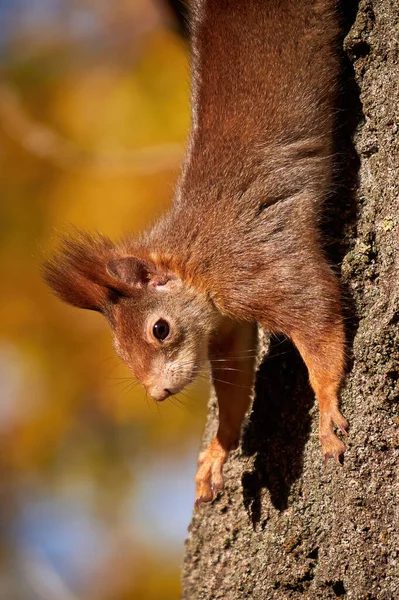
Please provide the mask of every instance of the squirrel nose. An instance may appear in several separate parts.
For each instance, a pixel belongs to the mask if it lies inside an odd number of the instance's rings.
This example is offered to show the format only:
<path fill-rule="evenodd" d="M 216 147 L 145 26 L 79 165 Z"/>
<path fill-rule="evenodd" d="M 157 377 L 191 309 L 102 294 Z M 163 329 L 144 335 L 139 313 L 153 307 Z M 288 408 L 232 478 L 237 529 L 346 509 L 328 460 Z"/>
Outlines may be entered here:
<path fill-rule="evenodd" d="M 154 392 L 156 391 L 151 392 L 151 395 L 154 400 L 159 402 L 163 401 L 167 398 L 172 395 L 171 391 L 168 389 L 164 389 L 157 392 Z"/>

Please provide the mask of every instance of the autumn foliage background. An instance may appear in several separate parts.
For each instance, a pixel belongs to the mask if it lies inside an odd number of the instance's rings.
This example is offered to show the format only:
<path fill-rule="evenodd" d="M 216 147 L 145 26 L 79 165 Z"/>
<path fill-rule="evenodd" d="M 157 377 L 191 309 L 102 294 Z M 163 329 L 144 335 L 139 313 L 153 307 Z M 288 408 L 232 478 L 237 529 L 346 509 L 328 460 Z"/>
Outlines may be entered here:
<path fill-rule="evenodd" d="M 196 457 L 205 411 L 206 387 L 191 389 L 183 404 L 166 404 L 157 408 L 131 380 L 128 372 L 114 356 L 107 324 L 99 315 L 67 307 L 51 295 L 40 278 L 40 262 L 56 245 L 58 235 L 74 226 L 99 231 L 115 238 L 147 227 L 170 203 L 189 127 L 189 74 L 187 50 L 169 6 L 160 0 L 1 0 L 0 5 L 0 57 L 2 73 L 0 89 L 0 138 L 1 192 L 0 215 L 0 470 L 0 599 L 77 600 L 174 599 L 179 596 L 179 570 L 186 528 L 191 514 Z"/>

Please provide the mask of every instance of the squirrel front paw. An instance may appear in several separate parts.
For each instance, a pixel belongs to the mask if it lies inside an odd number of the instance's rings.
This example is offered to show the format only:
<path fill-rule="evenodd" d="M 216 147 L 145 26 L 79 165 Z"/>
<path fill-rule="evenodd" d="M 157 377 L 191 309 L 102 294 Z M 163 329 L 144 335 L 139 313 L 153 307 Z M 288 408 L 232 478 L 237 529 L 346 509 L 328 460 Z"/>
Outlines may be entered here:
<path fill-rule="evenodd" d="M 228 455 L 228 451 L 223 449 L 216 437 L 207 449 L 200 454 L 198 461 L 198 468 L 195 480 L 196 484 L 195 507 L 198 507 L 201 503 L 211 501 L 214 497 L 216 492 L 223 489 L 224 485 L 223 470 L 223 466 L 227 459 Z"/>

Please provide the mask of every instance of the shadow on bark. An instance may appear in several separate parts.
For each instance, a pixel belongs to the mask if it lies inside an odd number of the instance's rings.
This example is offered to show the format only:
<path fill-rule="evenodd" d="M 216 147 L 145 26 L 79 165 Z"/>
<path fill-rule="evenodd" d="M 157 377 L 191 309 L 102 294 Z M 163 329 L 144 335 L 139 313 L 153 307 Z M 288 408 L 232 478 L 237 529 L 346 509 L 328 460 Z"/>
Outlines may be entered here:
<path fill-rule="evenodd" d="M 271 340 L 269 352 L 259 370 L 255 389 L 256 393 L 251 416 L 243 434 L 242 451 L 245 456 L 256 455 L 253 471 L 243 473 L 242 482 L 245 505 L 254 527 L 261 521 L 261 494 L 264 487 L 269 489 L 271 501 L 278 510 L 283 511 L 288 507 L 290 491 L 293 484 L 301 475 L 303 467 L 303 451 L 310 434 L 311 424 L 310 410 L 314 402 L 314 396 L 309 384 L 306 368 L 297 351 L 289 341 L 283 338 Z"/>
<path fill-rule="evenodd" d="M 348 55 L 348 48 L 344 48 L 344 41 L 356 18 L 359 4 L 357 0 L 340 1 L 339 6 L 342 26 L 341 57 L 341 67 L 338 88 L 337 106 L 335 124 L 334 154 L 335 156 L 333 178 L 330 193 L 326 199 L 321 226 L 321 237 L 328 258 L 335 271 L 339 274 L 341 263 L 350 250 L 357 235 L 358 208 L 356 200 L 356 195 L 359 184 L 358 177 L 360 162 L 353 143 L 353 138 L 359 123 L 365 120 L 360 99 L 360 90 L 355 78 L 354 67 Z M 354 338 L 358 327 L 359 319 L 352 294 L 347 284 L 341 278 L 341 290 L 342 294 L 348 355 L 350 356 Z M 348 371 L 352 368 L 349 360 L 347 366 Z M 354 48 L 353 52 L 358 53 L 360 49 Z"/>

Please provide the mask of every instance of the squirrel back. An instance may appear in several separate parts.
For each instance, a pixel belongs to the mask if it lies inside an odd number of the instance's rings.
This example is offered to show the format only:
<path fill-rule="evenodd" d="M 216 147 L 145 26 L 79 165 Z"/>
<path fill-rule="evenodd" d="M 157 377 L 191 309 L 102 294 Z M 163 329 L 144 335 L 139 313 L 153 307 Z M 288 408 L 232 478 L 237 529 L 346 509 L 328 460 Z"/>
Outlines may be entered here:
<path fill-rule="evenodd" d="M 290 332 L 301 314 L 314 312 L 318 295 L 331 296 L 336 284 L 320 251 L 318 224 L 321 209 L 331 181 L 334 110 L 339 62 L 336 48 L 339 29 L 334 0 L 252 0 L 205 0 L 195 3 L 192 18 L 193 43 L 192 126 L 187 153 L 172 210 L 139 241 L 142 248 L 196 288 L 211 295 L 221 311 L 236 317 L 261 321 L 271 329 Z M 321 292 L 318 285 L 308 287 L 308 296 L 297 293 L 304 281 L 323 281 L 325 289 Z"/>

